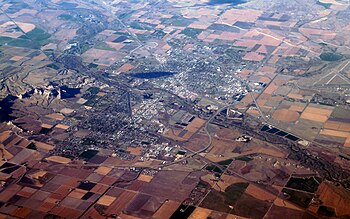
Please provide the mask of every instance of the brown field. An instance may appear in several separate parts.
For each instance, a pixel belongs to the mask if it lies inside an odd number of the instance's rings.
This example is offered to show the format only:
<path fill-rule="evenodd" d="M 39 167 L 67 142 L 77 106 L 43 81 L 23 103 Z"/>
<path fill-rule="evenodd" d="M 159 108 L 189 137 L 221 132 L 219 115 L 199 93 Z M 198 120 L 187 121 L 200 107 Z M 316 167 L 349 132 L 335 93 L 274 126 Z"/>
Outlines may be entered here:
<path fill-rule="evenodd" d="M 144 185 L 141 189 L 142 192 L 148 194 L 162 198 L 165 198 L 177 201 L 182 201 L 188 197 L 188 195 L 194 188 L 196 186 L 199 179 L 194 179 L 192 178 L 190 183 L 182 183 L 187 177 L 189 173 L 182 171 L 161 171 L 154 176 L 151 182 Z"/>
<path fill-rule="evenodd" d="M 248 218 L 264 218 L 264 217 L 272 203 L 264 201 L 262 201 L 251 196 L 245 193 L 238 199 L 238 200 L 234 206 L 235 212 L 236 214 L 241 215 Z"/>
<path fill-rule="evenodd" d="M 202 176 L 199 178 L 210 185 L 210 186 L 214 186 L 215 182 L 215 176 L 212 174 L 208 174 L 203 176 Z"/>
<path fill-rule="evenodd" d="M 207 135 L 200 134 L 196 134 L 185 144 L 185 148 L 186 148 L 192 151 L 198 151 L 205 148 L 205 146 L 207 146 L 209 140 Z"/>
<path fill-rule="evenodd" d="M 126 219 L 142 219 L 139 217 L 137 217 L 129 215 L 122 213 L 118 216 L 121 218 Z"/>
<path fill-rule="evenodd" d="M 44 123 L 42 125 L 41 123 L 41 128 L 50 129 L 54 126 L 49 124 Z"/>
<path fill-rule="evenodd" d="M 10 131 L 6 131 L 0 134 L 0 142 L 2 142 L 6 140 L 7 138 L 11 136 L 12 132 Z"/>
<path fill-rule="evenodd" d="M 67 115 L 68 115 L 74 112 L 74 110 L 69 108 L 62 108 L 64 109 L 60 110 L 60 113 Z"/>
<path fill-rule="evenodd" d="M 278 206 L 287 208 L 295 210 L 303 211 L 304 210 L 295 205 L 289 202 L 278 197 L 277 197 L 275 201 L 274 202 L 275 205 Z"/>
<path fill-rule="evenodd" d="M 170 218 L 170 217 L 177 209 L 180 205 L 180 204 L 181 203 L 170 200 L 168 201 L 166 201 L 156 212 L 153 216 L 154 219 L 159 219 Z"/>
<path fill-rule="evenodd" d="M 331 184 L 326 182 L 323 182 L 319 187 L 316 193 L 318 196 L 319 194 L 319 198 L 322 202 L 322 206 L 323 205 L 335 208 L 335 211 L 337 215 L 337 217 L 345 216 L 350 214 L 350 195 L 349 191 L 344 190 L 342 191 L 338 188 Z"/>
<path fill-rule="evenodd" d="M 71 162 L 71 159 L 59 156 L 49 156 L 51 157 L 47 157 L 46 160 L 53 162 L 59 163 L 66 164 Z"/>
<path fill-rule="evenodd" d="M 332 129 L 334 130 L 350 132 L 350 123 L 339 122 L 337 121 L 328 120 L 324 125 L 324 128 L 328 129 Z"/>
<path fill-rule="evenodd" d="M 273 204 L 270 210 L 264 217 L 264 218 L 269 219 L 279 218 L 288 219 L 303 218 L 304 214 L 304 211 L 298 210 L 293 209 L 279 206 L 275 204 Z M 307 218 L 306 216 L 305 218 Z M 310 218 L 312 218 L 311 216 Z"/>
<path fill-rule="evenodd" d="M 246 39 L 244 40 L 240 40 L 235 42 L 234 45 L 237 46 L 251 48 L 252 48 L 259 42 L 256 40 L 250 39 Z"/>
<path fill-rule="evenodd" d="M 24 58 L 23 56 L 13 56 L 10 60 L 14 61 L 18 61 Z"/>
<path fill-rule="evenodd" d="M 301 112 L 305 109 L 305 106 L 291 105 L 289 109 L 290 110 L 294 111 Z"/>
<path fill-rule="evenodd" d="M 232 129 L 219 127 L 218 131 L 215 133 L 217 137 L 221 139 L 234 140 L 241 135 L 241 132 L 237 129 Z"/>
<path fill-rule="evenodd" d="M 332 114 L 333 108 L 324 109 L 320 108 L 317 108 L 312 106 L 308 106 L 304 111 L 304 112 L 317 114 L 319 115 L 330 116 Z"/>
<path fill-rule="evenodd" d="M 79 189 L 74 189 L 68 196 L 76 199 L 80 199 L 88 192 L 85 190 Z"/>
<path fill-rule="evenodd" d="M 50 114 L 46 115 L 46 117 L 56 120 L 63 120 L 65 118 L 64 115 L 63 115 L 59 113 L 52 113 L 54 114 Z"/>
<path fill-rule="evenodd" d="M 55 37 L 59 40 L 64 42 L 67 41 L 71 40 L 72 39 L 76 36 L 76 33 L 77 29 L 73 29 L 63 28 L 65 29 L 61 29 L 55 33 Z"/>
<path fill-rule="evenodd" d="M 85 52 L 82 56 L 85 62 L 93 62 L 100 65 L 107 66 L 108 66 L 112 64 L 121 58 L 122 58 L 122 54 L 121 52 L 113 51 L 103 50 L 92 48 Z"/>
<path fill-rule="evenodd" d="M 273 119 L 278 120 L 283 122 L 287 122 L 292 123 L 290 122 L 295 122 L 297 121 L 299 117 L 299 113 L 298 112 L 286 109 L 279 109 L 274 112 L 272 116 Z"/>
<path fill-rule="evenodd" d="M 246 112 L 251 115 L 254 116 L 259 116 L 260 114 L 258 110 L 251 108 L 249 108 Z"/>
<path fill-rule="evenodd" d="M 274 55 L 272 56 L 271 57 L 268 62 L 268 63 L 272 64 L 276 64 L 278 62 L 279 58 L 278 56 Z"/>
<path fill-rule="evenodd" d="M 197 207 L 194 211 L 190 216 L 190 217 L 187 218 L 189 219 L 207 219 L 208 217 L 212 212 L 212 210 L 200 207 Z"/>
<path fill-rule="evenodd" d="M 298 120 L 298 123 L 295 123 L 293 130 L 293 134 L 295 134 L 307 140 L 313 140 L 318 134 L 322 127 L 323 123 L 322 123 L 315 121 L 304 119 L 303 120 L 302 118 Z"/>
<path fill-rule="evenodd" d="M 261 55 L 255 52 L 249 52 L 242 58 L 243 60 L 254 61 L 259 62 L 263 60 L 266 57 L 263 55 Z"/>
<path fill-rule="evenodd" d="M 271 83 L 270 84 L 264 91 L 264 93 L 268 94 L 272 94 L 280 87 L 278 86 L 273 82 Z"/>
<path fill-rule="evenodd" d="M 3 159 L 9 160 L 13 158 L 13 155 L 5 149 L 3 144 L 0 144 L 0 152 L 1 150 L 0 154 Z M 3 162 L 5 163 L 5 161 L 0 161 Z M 1 164 L 2 166 L 2 163 Z"/>
<path fill-rule="evenodd" d="M 114 201 L 115 199 L 116 201 L 116 197 L 111 196 L 107 195 L 103 195 L 98 201 L 97 204 L 105 205 L 106 206 L 110 206 Z"/>
<path fill-rule="evenodd" d="M 195 118 L 191 123 L 187 125 L 185 129 L 189 131 L 190 132 L 194 133 L 198 131 L 198 129 L 204 125 L 206 121 L 202 119 L 198 118 Z"/>
<path fill-rule="evenodd" d="M 174 128 L 170 128 L 164 132 L 163 135 L 168 138 L 179 141 L 184 141 L 187 140 L 183 137 L 185 136 L 179 137 L 179 134 L 184 130 L 182 129 Z"/>
<path fill-rule="evenodd" d="M 60 129 L 67 130 L 70 126 L 62 124 L 58 124 L 54 127 Z"/>
<path fill-rule="evenodd" d="M 257 199 L 265 201 L 271 201 L 271 202 L 275 200 L 276 199 L 276 195 L 271 194 L 271 193 L 264 190 L 252 184 L 249 184 L 249 185 L 245 191 L 245 193 L 246 193 Z"/>
<path fill-rule="evenodd" d="M 74 136 L 82 138 L 83 138 L 90 134 L 89 130 L 84 130 L 82 129 L 78 131 L 73 134 Z"/>
<path fill-rule="evenodd" d="M 127 151 L 131 152 L 130 153 L 130 154 L 138 156 L 139 154 L 140 156 L 143 150 L 143 148 L 141 147 L 128 147 Z"/>
<path fill-rule="evenodd" d="M 76 102 L 79 104 L 83 104 L 87 102 L 87 100 L 83 98 L 81 98 Z"/>
<path fill-rule="evenodd" d="M 224 140 L 219 138 L 216 138 L 214 137 L 212 142 L 210 151 L 206 155 L 205 157 L 214 162 L 217 162 L 229 159 L 230 158 L 236 154 L 232 152 L 233 150 L 239 143 L 235 141 L 228 140 Z"/>
<path fill-rule="evenodd" d="M 276 147 L 261 140 L 252 138 L 254 139 L 247 144 L 241 143 L 241 144 L 245 145 L 245 146 L 239 156 L 244 156 L 256 153 L 264 154 L 269 155 L 275 157 L 283 158 L 287 156 L 287 153 L 280 149 Z"/>
<path fill-rule="evenodd" d="M 348 137 L 345 142 L 344 145 L 344 147 L 350 147 L 350 137 Z"/>
<path fill-rule="evenodd" d="M 55 147 L 51 145 L 45 143 L 39 142 L 35 142 L 35 144 L 37 147 L 42 149 L 45 150 L 49 151 L 54 149 Z"/>
<path fill-rule="evenodd" d="M 152 176 L 141 174 L 138 178 L 138 180 L 149 183 L 149 181 L 150 183 L 153 178 L 153 176 Z"/>
<path fill-rule="evenodd" d="M 320 131 L 320 134 L 325 135 L 327 135 L 339 137 L 346 138 L 350 137 L 350 133 L 347 132 L 337 131 L 329 129 L 324 129 Z"/>
<path fill-rule="evenodd" d="M 302 115 L 299 117 L 304 119 L 313 121 L 318 122 L 324 123 L 325 122 L 328 120 L 328 116 L 312 113 L 306 112 L 305 112 L 305 111 L 301 114 Z"/>
<path fill-rule="evenodd" d="M 215 184 L 214 183 L 213 189 L 217 190 L 218 191 L 223 191 L 229 186 L 235 183 L 244 182 L 246 182 L 247 181 L 243 179 L 238 177 L 224 174 L 221 177 L 220 181 Z"/>
<path fill-rule="evenodd" d="M 110 171 L 111 173 L 112 168 L 108 167 L 101 166 L 99 167 L 94 171 L 97 173 L 103 175 L 107 175 Z"/>
<path fill-rule="evenodd" d="M 106 96 L 107 94 L 108 93 L 100 92 L 96 94 L 97 96 L 102 97 Z"/>
<path fill-rule="evenodd" d="M 137 194 L 137 193 L 129 191 L 125 191 L 121 194 L 111 203 L 106 211 L 107 214 L 120 214 L 125 208 L 134 198 Z M 108 202 L 106 201 L 106 203 L 110 203 Z"/>
<path fill-rule="evenodd" d="M 127 72 L 133 69 L 134 68 L 136 67 L 128 63 L 127 63 L 123 65 L 117 70 L 117 71 L 122 73 Z"/>

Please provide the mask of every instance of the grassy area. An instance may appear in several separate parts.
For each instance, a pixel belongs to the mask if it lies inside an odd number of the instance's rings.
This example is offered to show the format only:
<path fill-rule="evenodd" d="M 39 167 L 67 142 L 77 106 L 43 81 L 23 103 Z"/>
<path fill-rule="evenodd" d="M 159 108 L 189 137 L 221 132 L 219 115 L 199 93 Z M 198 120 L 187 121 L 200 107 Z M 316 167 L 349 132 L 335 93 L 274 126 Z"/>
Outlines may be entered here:
<path fill-rule="evenodd" d="M 5 37 L 0 37 L 0 45 L 7 45 L 15 47 L 20 47 L 32 49 L 39 49 L 41 45 L 28 39 L 15 38 Z"/>
<path fill-rule="evenodd" d="M 94 48 L 102 50 L 112 51 L 116 51 L 114 48 L 110 47 L 107 43 L 103 42 L 98 42 L 94 47 Z"/>
<path fill-rule="evenodd" d="M 4 45 L 9 43 L 9 42 L 13 40 L 13 38 L 0 36 L 0 45 Z"/>
<path fill-rule="evenodd" d="M 253 158 L 246 156 L 243 156 L 235 158 L 235 160 L 239 160 L 248 162 L 252 160 L 253 160 Z"/>
<path fill-rule="evenodd" d="M 88 67 L 91 68 L 97 68 L 99 66 L 97 64 L 93 63 L 89 63 Z"/>
<path fill-rule="evenodd" d="M 59 68 L 60 67 L 55 64 L 52 63 L 46 66 L 55 70 L 58 70 Z"/>
<path fill-rule="evenodd" d="M 287 200 L 301 207 L 306 208 L 308 207 L 313 197 L 313 195 L 308 193 L 301 192 L 285 188 L 281 191 L 284 193 L 288 194 L 289 198 L 288 196 Z"/>
<path fill-rule="evenodd" d="M 76 20 L 74 17 L 68 14 L 62 14 L 58 16 L 58 19 L 63 20 L 69 21 L 73 21 Z"/>
<path fill-rule="evenodd" d="M 227 187 L 224 192 L 220 192 L 215 190 L 211 190 L 210 192 L 203 201 L 201 205 L 201 207 L 203 207 L 218 211 L 224 212 L 228 212 L 231 210 L 228 206 L 234 206 L 244 193 L 249 184 L 249 183 L 242 182 L 240 183 L 235 183 Z"/>
<path fill-rule="evenodd" d="M 206 170 L 212 171 L 218 173 L 222 173 L 222 172 L 219 168 L 214 165 L 210 165 L 206 167 Z"/>
<path fill-rule="evenodd" d="M 189 28 L 185 28 L 181 33 L 192 38 L 196 38 L 202 31 L 201 29 Z"/>
<path fill-rule="evenodd" d="M 146 41 L 150 39 L 150 36 L 147 34 L 136 34 L 138 39 L 141 41 Z"/>
<path fill-rule="evenodd" d="M 11 1 L 8 3 L 13 4 L 4 12 L 11 14 L 15 13 L 21 10 L 21 9 L 28 8 L 29 8 L 29 5 L 26 3 L 22 1 Z"/>
<path fill-rule="evenodd" d="M 37 28 L 35 28 L 35 29 L 29 32 L 25 35 L 20 36 L 19 38 L 1 37 L 0 38 L 0 45 L 4 45 L 6 44 L 10 46 L 27 48 L 32 49 L 39 49 L 44 45 L 50 42 L 49 41 L 48 37 L 52 36 L 41 29 Z"/>
<path fill-rule="evenodd" d="M 218 162 L 219 165 L 227 166 L 231 164 L 233 160 L 234 159 L 229 159 L 222 161 Z"/>
<path fill-rule="evenodd" d="M 95 95 L 100 92 L 100 88 L 96 87 L 91 87 L 89 88 L 88 88 L 86 92 L 88 92 L 92 95 Z"/>
<path fill-rule="evenodd" d="M 83 54 L 84 53 L 91 48 L 91 46 L 87 44 L 83 44 L 80 48 L 80 54 Z"/>
<path fill-rule="evenodd" d="M 326 9 L 328 9 L 333 5 L 330 3 L 324 3 L 320 1 L 317 1 L 316 4 L 322 6 Z"/>
<path fill-rule="evenodd" d="M 60 5 L 60 6 L 66 9 L 73 9 L 77 7 L 78 5 L 79 4 L 68 2 L 62 2 L 58 4 Z"/>
<path fill-rule="evenodd" d="M 342 59 L 343 56 L 339 54 L 330 52 L 324 52 L 326 53 L 322 53 L 320 56 L 321 60 L 326 61 L 337 61 L 341 59 Z"/>
<path fill-rule="evenodd" d="M 48 43 L 49 41 L 48 39 L 52 36 L 43 30 L 39 28 L 36 28 L 26 34 L 26 36 L 32 40 L 32 41 L 37 42 L 41 45 L 44 45 Z"/>
<path fill-rule="evenodd" d="M 131 23 L 130 26 L 131 28 L 139 30 L 151 30 L 154 29 L 150 27 L 150 25 L 144 23 L 140 23 L 140 22 L 135 21 Z"/>
<path fill-rule="evenodd" d="M 87 150 L 85 151 L 78 156 L 83 158 L 87 159 L 90 159 L 96 155 L 99 151 L 95 150 Z M 90 139 L 88 138 L 83 140 L 87 141 L 85 140 L 89 141 Z"/>
<path fill-rule="evenodd" d="M 295 189 L 309 192 L 313 193 L 317 191 L 319 184 L 318 182 L 322 180 L 319 178 L 310 177 L 306 178 L 298 178 L 292 177 L 288 182 L 286 186 L 287 187 Z"/>
<path fill-rule="evenodd" d="M 250 183 L 243 182 L 239 182 L 241 183 L 235 183 L 229 186 L 225 189 L 225 193 L 224 193 L 226 200 L 227 203 L 232 205 L 238 201 L 238 200 L 242 195 L 245 191 L 249 184 Z"/>

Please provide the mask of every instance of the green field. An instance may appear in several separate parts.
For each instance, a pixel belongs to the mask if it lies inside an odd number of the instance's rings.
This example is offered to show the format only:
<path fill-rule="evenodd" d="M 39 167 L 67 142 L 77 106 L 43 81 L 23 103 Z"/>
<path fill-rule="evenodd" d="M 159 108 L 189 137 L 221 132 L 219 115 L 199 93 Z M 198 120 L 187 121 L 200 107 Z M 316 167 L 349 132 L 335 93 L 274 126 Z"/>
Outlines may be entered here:
<path fill-rule="evenodd" d="M 98 42 L 94 47 L 94 48 L 102 50 L 112 51 L 116 51 L 114 48 L 110 47 L 107 43 L 103 42 Z"/>
<path fill-rule="evenodd" d="M 192 38 L 196 38 L 202 31 L 201 29 L 190 28 L 186 28 L 180 33 L 183 34 Z"/>
<path fill-rule="evenodd" d="M 320 56 L 321 60 L 326 61 L 337 61 L 341 59 L 342 59 L 343 56 L 339 54 L 330 52 L 324 52 L 326 53 L 322 53 Z"/>

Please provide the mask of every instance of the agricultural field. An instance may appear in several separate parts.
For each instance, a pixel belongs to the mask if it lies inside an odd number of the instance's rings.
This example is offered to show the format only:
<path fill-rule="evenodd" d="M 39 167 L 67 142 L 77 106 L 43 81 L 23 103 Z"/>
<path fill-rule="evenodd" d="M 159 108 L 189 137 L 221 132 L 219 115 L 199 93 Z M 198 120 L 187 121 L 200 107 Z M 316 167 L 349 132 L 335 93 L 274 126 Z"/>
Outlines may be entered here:
<path fill-rule="evenodd" d="M 120 218 L 131 219 L 146 218 L 163 219 L 168 218 L 203 219 L 264 218 L 350 218 L 350 46 L 350 5 L 346 0 L 273 1 L 257 0 L 140 0 L 134 1 L 118 0 L 108 1 L 52 0 L 38 1 L 0 0 L 0 218 Z"/>

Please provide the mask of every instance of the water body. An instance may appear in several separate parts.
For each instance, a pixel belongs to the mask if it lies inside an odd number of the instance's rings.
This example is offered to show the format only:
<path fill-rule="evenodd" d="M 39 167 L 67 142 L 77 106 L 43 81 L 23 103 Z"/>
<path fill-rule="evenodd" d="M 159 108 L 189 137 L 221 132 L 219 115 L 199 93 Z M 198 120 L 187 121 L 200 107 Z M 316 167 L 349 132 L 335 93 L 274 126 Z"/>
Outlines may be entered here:
<path fill-rule="evenodd" d="M 11 113 L 13 112 L 12 107 L 14 102 L 17 98 L 16 96 L 8 95 L 6 98 L 0 101 L 0 122 L 7 122 L 12 120 L 16 118 L 9 115 L 13 114 Z"/>
<path fill-rule="evenodd" d="M 60 86 L 61 98 L 63 99 L 72 98 L 76 96 L 76 95 L 80 93 L 80 88 L 70 88 L 66 86 L 62 86 L 61 88 Z"/>
<path fill-rule="evenodd" d="M 176 73 L 170 72 L 148 72 L 146 73 L 135 73 L 131 74 L 132 77 L 144 79 L 151 79 L 163 77 L 171 76 L 175 74 Z"/>
<path fill-rule="evenodd" d="M 246 3 L 246 0 L 210 0 L 208 3 L 208 5 L 213 5 L 228 4 L 232 6 L 235 6 Z"/>

